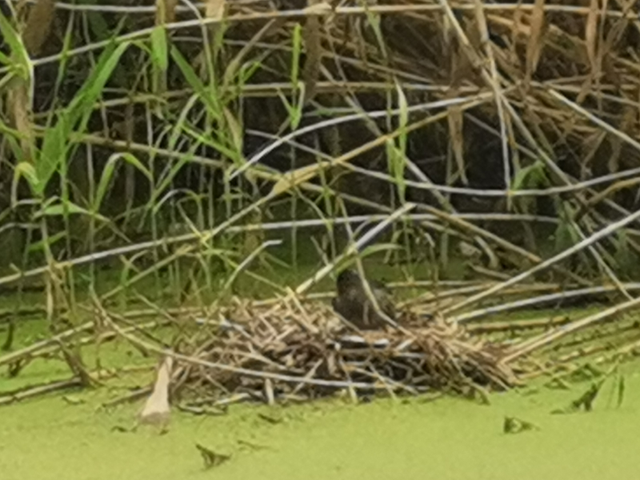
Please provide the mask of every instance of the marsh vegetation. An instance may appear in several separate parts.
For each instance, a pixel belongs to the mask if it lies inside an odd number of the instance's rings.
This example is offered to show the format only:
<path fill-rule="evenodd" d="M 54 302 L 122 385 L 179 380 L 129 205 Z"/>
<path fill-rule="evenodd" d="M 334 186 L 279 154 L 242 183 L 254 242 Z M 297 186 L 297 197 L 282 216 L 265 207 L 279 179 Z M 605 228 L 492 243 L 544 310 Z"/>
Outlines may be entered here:
<path fill-rule="evenodd" d="M 117 3 L 3 0 L 0 6 L 0 403 L 4 411 L 0 447 L 0 469 L 20 478 L 67 475 L 78 451 L 89 469 L 107 449 L 132 460 L 127 471 L 104 469 L 104 476 L 170 478 L 206 475 L 182 453 L 201 455 L 206 467 L 244 476 L 294 477 L 314 462 L 330 469 L 304 473 L 350 477 L 374 471 L 411 477 L 421 470 L 418 451 L 438 459 L 428 465 L 443 478 L 536 478 L 556 472 L 544 462 L 514 462 L 486 473 L 480 459 L 499 455 L 514 460 L 517 442 L 567 466 L 568 476 L 586 472 L 574 457 L 550 453 L 549 446 L 570 445 L 575 435 L 607 445 L 596 453 L 592 444 L 575 449 L 622 475 L 630 465 L 604 462 L 614 443 L 621 453 L 634 442 L 613 441 L 613 431 L 629 433 L 637 392 L 633 364 L 640 342 L 637 314 L 639 274 L 638 11 L 633 2 L 343 2 L 126 0 Z M 347 270 L 357 275 L 363 287 L 334 299 L 336 278 Z M 138 420 L 161 419 L 161 437 L 121 423 L 143 409 Z M 458 447 L 470 452 L 467 467 L 450 460 Z M 510 412 L 473 404 L 521 405 Z M 535 385 L 544 393 L 525 398 L 521 391 Z M 270 452 L 272 428 L 283 442 Z M 24 469 L 29 457 L 47 467 Z M 179 428 L 167 427 L 169 414 L 180 419 Z M 125 456 L 140 446 L 139 462 Z M 268 465 L 261 473 L 251 455 Z M 307 421 L 325 433 L 311 434 Z M 289 414 L 310 420 L 283 421 Z M 485 443 L 486 452 L 465 442 Z M 220 430 L 207 438 L 203 428 Z"/>

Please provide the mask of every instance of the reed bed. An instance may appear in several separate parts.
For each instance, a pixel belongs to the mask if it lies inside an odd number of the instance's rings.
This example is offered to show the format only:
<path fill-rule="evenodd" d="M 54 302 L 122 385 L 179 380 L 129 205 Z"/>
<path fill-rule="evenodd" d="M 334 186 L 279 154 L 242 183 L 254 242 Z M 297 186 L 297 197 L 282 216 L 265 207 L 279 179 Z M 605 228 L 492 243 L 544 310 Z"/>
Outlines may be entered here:
<path fill-rule="evenodd" d="M 114 373 L 89 369 L 71 347 L 123 338 L 142 349 L 177 360 L 171 382 L 177 395 L 214 399 L 250 398 L 268 402 L 348 392 L 356 397 L 375 392 L 395 394 L 442 390 L 459 393 L 514 386 L 525 379 L 561 370 L 591 358 L 603 362 L 632 355 L 636 350 L 635 310 L 640 246 L 637 186 L 640 181 L 638 129 L 638 6 L 633 2 L 564 1 L 498 2 L 399 1 L 281 2 L 251 0 L 191 2 L 130 0 L 111 4 L 42 0 L 2 2 L 0 25 L 0 290 L 17 295 L 17 305 L 0 316 L 8 319 L 1 363 L 15 376 L 41 357 L 57 357 L 68 363 L 73 378 L 4 396 L 2 403 L 62 388 L 92 385 Z M 357 333 L 342 325 L 311 288 L 343 263 L 372 260 L 393 266 L 416 296 L 401 302 L 400 328 Z M 504 317 L 509 311 L 597 298 L 598 310 L 580 319 L 547 317 L 528 322 Z M 25 315 L 46 316 L 50 337 L 22 349 L 13 343 Z M 255 281 L 271 300 L 234 300 L 239 279 Z M 277 272 L 295 270 L 312 256 L 316 273 L 295 287 Z M 172 345 L 151 335 L 160 324 L 180 335 L 185 324 L 196 331 Z M 461 256 L 471 281 L 447 290 L 452 265 Z"/>

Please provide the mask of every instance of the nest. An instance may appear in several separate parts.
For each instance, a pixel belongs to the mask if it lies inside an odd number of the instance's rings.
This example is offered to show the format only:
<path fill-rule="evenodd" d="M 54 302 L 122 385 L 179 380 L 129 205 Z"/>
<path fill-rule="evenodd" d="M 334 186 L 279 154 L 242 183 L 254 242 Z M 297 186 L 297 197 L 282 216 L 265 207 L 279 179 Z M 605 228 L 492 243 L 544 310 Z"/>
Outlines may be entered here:
<path fill-rule="evenodd" d="M 180 372 L 177 386 L 179 393 L 187 391 L 211 398 L 212 387 L 216 397 L 240 396 L 268 402 L 320 398 L 346 391 L 355 396 L 365 396 L 377 393 L 388 394 L 416 394 L 431 391 L 466 393 L 480 389 L 504 390 L 515 383 L 515 377 L 509 366 L 503 363 L 500 347 L 470 336 L 459 326 L 446 324 L 441 318 L 425 322 L 405 313 L 401 318 L 402 328 L 359 332 L 343 324 L 326 305 L 316 304 L 293 309 L 282 306 L 267 308 L 237 307 L 220 314 L 218 319 L 205 322 L 211 327 L 207 340 L 197 347 L 186 367 Z"/>

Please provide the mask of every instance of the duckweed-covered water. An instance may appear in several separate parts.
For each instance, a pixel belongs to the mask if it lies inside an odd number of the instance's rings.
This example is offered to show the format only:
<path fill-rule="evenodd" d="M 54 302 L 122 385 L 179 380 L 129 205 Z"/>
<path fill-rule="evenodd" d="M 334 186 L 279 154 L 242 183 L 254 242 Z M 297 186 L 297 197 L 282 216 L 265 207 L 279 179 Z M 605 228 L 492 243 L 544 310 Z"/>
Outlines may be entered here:
<path fill-rule="evenodd" d="M 542 389 L 530 395 L 514 392 L 492 395 L 490 407 L 451 397 L 433 401 L 385 399 L 357 406 L 337 400 L 290 407 L 235 406 L 226 416 L 204 418 L 175 412 L 169 433 L 162 435 L 150 428 L 131 433 L 112 430 L 114 426 L 129 426 L 140 404 L 128 406 L 109 412 L 96 409 L 106 394 L 105 390 L 73 394 L 71 403 L 54 396 L 0 408 L 0 479 L 5 480 L 99 480 L 106 479 L 157 480 L 198 479 L 202 478 L 255 480 L 396 479 L 488 480 L 593 479 L 639 479 L 640 369 L 632 365 L 627 373 L 625 399 L 621 408 L 616 408 L 606 387 L 597 401 L 593 412 L 553 416 L 549 411 L 566 405 L 588 386 L 580 383 L 568 391 Z M 505 415 L 521 418 L 540 426 L 540 430 L 507 436 L 501 429 Z M 230 461 L 205 471 L 196 442 L 220 454 L 231 454 Z"/>
<path fill-rule="evenodd" d="M 552 416 L 551 411 L 565 406 L 590 387 L 588 383 L 574 384 L 570 390 L 552 390 L 542 387 L 532 394 L 515 391 L 490 396 L 491 406 L 455 398 L 427 399 L 381 399 L 357 406 L 339 399 L 289 407 L 234 405 L 225 416 L 196 416 L 174 411 L 169 432 L 161 436 L 153 428 L 143 428 L 132 434 L 113 427 L 130 428 L 142 401 L 107 411 L 98 407 L 106 400 L 120 396 L 131 387 L 153 382 L 153 371 L 110 379 L 104 387 L 90 391 L 64 392 L 0 408 L 0 480 L 184 480 L 209 478 L 219 480 L 357 480 L 366 479 L 511 480 L 640 479 L 640 363 L 625 365 L 626 386 L 623 405 L 616 409 L 612 385 L 605 385 L 593 412 Z M 16 379 L 8 379 L 6 370 L 0 371 L 0 392 L 69 376 L 69 369 L 61 360 L 36 361 L 29 365 Z M 93 345 L 83 349 L 83 357 L 90 369 L 97 368 L 96 359 L 100 358 L 102 366 L 143 364 L 153 367 L 154 359 L 144 359 L 124 341 L 114 341 L 97 351 Z M 15 349 L 47 336 L 46 325 L 36 321 L 19 326 Z M 541 429 L 514 435 L 503 434 L 504 416 L 514 416 L 537 425 Z M 196 443 L 223 455 L 231 455 L 230 461 L 206 470 Z M 530 313 L 533 318 L 544 313 L 540 311 Z"/>

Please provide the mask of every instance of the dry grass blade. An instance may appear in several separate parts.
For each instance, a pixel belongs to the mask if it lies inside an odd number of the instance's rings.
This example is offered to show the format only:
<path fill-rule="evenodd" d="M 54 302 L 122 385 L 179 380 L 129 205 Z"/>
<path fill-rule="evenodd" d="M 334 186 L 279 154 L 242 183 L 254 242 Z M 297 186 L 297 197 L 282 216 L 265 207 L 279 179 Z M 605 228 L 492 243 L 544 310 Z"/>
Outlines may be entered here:
<path fill-rule="evenodd" d="M 585 27 L 585 38 L 587 55 L 592 68 L 591 74 L 594 76 L 598 76 L 597 46 L 598 34 L 599 4 L 599 0 L 591 0 L 587 20 Z"/>
<path fill-rule="evenodd" d="M 40 0 L 30 9 L 27 21 L 22 34 L 25 47 L 30 56 L 37 56 L 49 35 L 54 17 L 54 12 L 55 4 L 54 0 Z"/>
<path fill-rule="evenodd" d="M 545 27 L 545 0 L 535 0 L 534 7 L 531 16 L 531 28 L 529 40 L 527 45 L 526 62 L 526 85 L 528 86 L 537 68 L 539 59 L 545 43 L 545 37 L 544 33 Z"/>
<path fill-rule="evenodd" d="M 205 14 L 206 18 L 218 20 L 222 19 L 225 11 L 226 4 L 226 0 L 207 0 L 206 5 Z"/>
<path fill-rule="evenodd" d="M 464 142 L 463 138 L 464 122 L 464 116 L 459 106 L 455 105 L 450 107 L 449 108 L 449 114 L 447 118 L 449 127 L 450 144 L 458 170 L 457 175 L 459 175 L 464 185 L 468 185 L 464 156 Z"/>
<path fill-rule="evenodd" d="M 176 15 L 176 8 L 178 4 L 178 0 L 156 0 L 156 25 L 162 25 L 174 22 Z"/>
<path fill-rule="evenodd" d="M 24 159 L 31 162 L 34 161 L 34 152 L 33 135 L 31 119 L 31 100 L 29 92 L 30 87 L 26 80 L 18 80 L 14 86 L 8 91 L 7 99 L 8 107 L 11 113 L 11 122 L 14 127 L 21 135 L 20 145 L 24 155 Z"/>
<path fill-rule="evenodd" d="M 305 85 L 305 91 L 304 102 L 307 103 L 312 100 L 315 95 L 317 83 L 319 79 L 322 56 L 321 29 L 321 17 L 318 15 L 308 15 L 302 32 L 306 56 L 302 74 L 302 78 Z M 323 0 L 308 0 L 308 9 L 313 10 L 323 6 Z"/>

